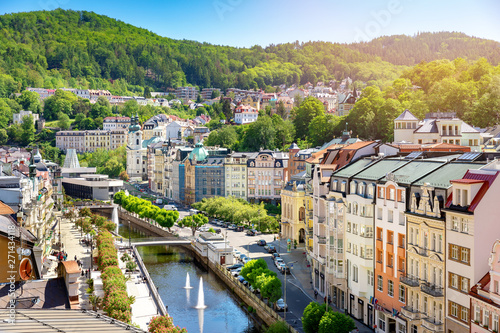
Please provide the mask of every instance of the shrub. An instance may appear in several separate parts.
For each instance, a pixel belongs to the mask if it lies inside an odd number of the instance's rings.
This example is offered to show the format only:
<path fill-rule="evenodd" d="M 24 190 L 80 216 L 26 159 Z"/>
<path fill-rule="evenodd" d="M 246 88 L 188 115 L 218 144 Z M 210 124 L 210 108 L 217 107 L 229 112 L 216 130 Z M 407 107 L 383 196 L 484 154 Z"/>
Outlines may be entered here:
<path fill-rule="evenodd" d="M 174 326 L 173 321 L 173 319 L 169 316 L 157 316 L 152 318 L 150 322 L 148 327 L 148 331 L 151 333 L 162 333 L 166 332 L 177 333 L 187 333 L 187 329 L 183 328 L 182 329 L 177 326 Z"/>

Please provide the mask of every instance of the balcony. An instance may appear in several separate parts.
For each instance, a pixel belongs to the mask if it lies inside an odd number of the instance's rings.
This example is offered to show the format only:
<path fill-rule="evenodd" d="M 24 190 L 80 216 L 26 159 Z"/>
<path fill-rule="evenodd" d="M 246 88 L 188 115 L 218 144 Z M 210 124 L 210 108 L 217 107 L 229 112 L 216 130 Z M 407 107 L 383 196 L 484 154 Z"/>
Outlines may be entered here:
<path fill-rule="evenodd" d="M 427 282 L 424 282 L 420 287 L 422 292 L 424 292 L 434 297 L 440 297 L 444 296 L 444 293 L 443 288 Z"/>
<path fill-rule="evenodd" d="M 427 248 L 425 248 L 419 247 L 418 250 L 419 255 L 426 257 L 430 256 L 429 255 L 429 252 Z"/>
<path fill-rule="evenodd" d="M 316 259 L 317 259 L 318 263 L 322 265 L 325 265 L 326 261 L 326 258 L 320 255 L 318 255 Z"/>
<path fill-rule="evenodd" d="M 401 308 L 401 311 L 403 315 L 411 320 L 414 320 L 419 319 L 420 315 L 419 310 L 409 306 L 405 306 Z"/>
<path fill-rule="evenodd" d="M 325 221 L 325 217 L 319 217 L 318 215 L 318 223 L 324 223 Z"/>
<path fill-rule="evenodd" d="M 419 285 L 419 279 L 415 277 L 408 275 L 402 275 L 404 276 L 400 276 L 400 282 L 410 287 L 418 287 Z"/>
<path fill-rule="evenodd" d="M 325 245 L 327 241 L 327 238 L 323 236 L 317 236 L 318 238 L 318 243 L 321 244 Z"/>
<path fill-rule="evenodd" d="M 422 322 L 422 326 L 434 332 L 440 332 L 444 331 L 444 324 L 441 322 L 440 322 L 433 318 L 427 317 L 429 318 L 423 318 Z"/>

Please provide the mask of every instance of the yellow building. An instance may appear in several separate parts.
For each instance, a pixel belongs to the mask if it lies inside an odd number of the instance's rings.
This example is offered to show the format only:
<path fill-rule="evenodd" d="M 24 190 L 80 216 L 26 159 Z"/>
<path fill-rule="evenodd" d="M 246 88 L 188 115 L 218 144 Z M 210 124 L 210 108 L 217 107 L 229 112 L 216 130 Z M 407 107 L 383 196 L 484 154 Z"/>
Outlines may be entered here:
<path fill-rule="evenodd" d="M 283 188 L 281 192 L 281 234 L 285 239 L 289 239 L 293 242 L 302 243 L 306 242 L 306 211 L 305 207 L 306 203 L 305 188 L 306 184 L 304 178 L 292 177 L 292 180 L 287 183 Z"/>
<path fill-rule="evenodd" d="M 407 287 L 407 296 L 406 305 L 401 309 L 401 313 L 405 318 L 410 332 L 444 332 L 444 311 L 445 307 L 444 290 L 444 279 L 445 271 L 444 250 L 445 223 L 441 211 L 442 201 L 438 196 L 445 197 L 446 193 L 427 185 L 417 188 L 416 186 L 412 187 L 410 210 L 406 213 L 407 223 L 407 246 L 406 250 L 407 266 L 406 274 L 401 277 L 401 282 Z M 377 235 L 378 239 L 384 235 Z"/>
<path fill-rule="evenodd" d="M 76 131 L 60 131 L 56 133 L 56 147 L 64 151 L 68 149 L 76 149 L 77 153 L 89 152 L 93 152 L 99 149 L 114 150 L 126 144 L 127 142 L 128 134 L 126 130 L 122 129 L 114 129 L 112 130 L 98 130 Z"/>
<path fill-rule="evenodd" d="M 257 110 L 260 110 L 261 105 L 260 100 L 260 98 L 261 97 L 248 95 L 243 99 L 241 104 L 248 105 Z"/>

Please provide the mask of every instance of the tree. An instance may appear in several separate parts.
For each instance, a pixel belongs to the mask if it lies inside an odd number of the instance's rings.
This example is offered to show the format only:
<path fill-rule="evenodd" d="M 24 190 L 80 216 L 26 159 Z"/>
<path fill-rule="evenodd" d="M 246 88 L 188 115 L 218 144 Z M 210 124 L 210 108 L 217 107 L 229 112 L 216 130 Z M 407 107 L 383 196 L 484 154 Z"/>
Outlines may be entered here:
<path fill-rule="evenodd" d="M 144 98 L 151 98 L 151 90 L 149 86 L 146 86 L 144 89 Z"/>
<path fill-rule="evenodd" d="M 243 147 L 248 151 L 258 151 L 262 148 L 263 149 L 269 149 L 274 150 L 276 147 L 275 141 L 276 137 L 276 130 L 270 117 L 265 116 L 259 117 L 256 121 L 248 125 L 248 129 L 244 136 L 243 143 Z"/>
<path fill-rule="evenodd" d="M 253 286 L 255 285 L 257 276 L 261 275 L 268 267 L 267 264 L 264 259 L 259 259 L 255 260 L 251 260 L 245 264 L 240 274 L 247 281 Z M 256 271 L 259 271 L 261 274 L 256 275 Z"/>
<path fill-rule="evenodd" d="M 257 285 L 260 290 L 261 294 L 263 298 L 268 298 L 271 303 L 275 303 L 282 295 L 282 291 L 281 290 L 282 284 L 278 277 L 270 275 L 262 274 L 257 279 Z"/>
<path fill-rule="evenodd" d="M 288 115 L 285 107 L 284 104 L 283 100 L 280 100 L 278 104 L 276 114 L 280 116 L 284 120 L 288 118 Z"/>
<path fill-rule="evenodd" d="M 194 214 L 196 215 L 187 216 L 182 219 L 178 224 L 180 227 L 187 227 L 191 228 L 192 232 L 193 237 L 194 236 L 196 231 L 202 226 L 208 223 L 208 218 L 202 214 Z"/>
<path fill-rule="evenodd" d="M 211 99 L 214 99 L 220 96 L 220 92 L 217 90 L 212 90 L 211 97 Z"/>
<path fill-rule="evenodd" d="M 156 316 L 151 319 L 148 326 L 148 332 L 153 333 L 187 333 L 187 329 L 183 328 L 182 329 L 177 326 L 174 326 L 172 317 L 168 316 Z"/>
<path fill-rule="evenodd" d="M 322 317 L 326 311 L 326 304 L 321 304 L 321 305 L 316 302 L 310 302 L 304 310 L 302 318 L 302 323 L 305 333 L 315 333 L 319 331 L 319 325 Z"/>
<path fill-rule="evenodd" d="M 222 108 L 222 112 L 227 120 L 230 120 L 233 116 L 233 112 L 231 108 L 231 103 L 230 99 L 226 98 L 224 100 L 223 98 Z"/>
<path fill-rule="evenodd" d="M 28 115 L 30 116 L 25 116 L 22 118 L 21 131 L 21 142 L 25 147 L 34 141 L 35 128 L 34 125 L 33 115 Z"/>
<path fill-rule="evenodd" d="M 70 128 L 71 124 L 70 119 L 68 115 L 63 113 L 59 113 L 58 118 L 58 127 L 62 129 L 62 130 L 66 130 Z"/>
<path fill-rule="evenodd" d="M 295 111 L 294 116 L 293 122 L 295 126 L 296 132 L 296 138 L 300 139 L 304 139 L 307 135 L 309 131 L 309 125 L 312 120 L 313 119 L 318 116 L 324 115 L 324 107 L 322 103 L 317 99 L 313 97 L 307 97 L 300 105 Z"/>
<path fill-rule="evenodd" d="M 179 217 L 179 212 L 177 211 L 170 211 L 162 210 L 162 213 L 160 214 L 156 217 L 156 222 L 161 225 L 160 226 L 168 228 L 170 233 L 170 228 L 173 226 Z"/>
<path fill-rule="evenodd" d="M 1 130 L 0 128 L 0 145 L 3 145 L 7 143 L 8 139 L 7 131 L 6 130 L 2 128 Z"/>
<path fill-rule="evenodd" d="M 355 324 L 353 319 L 344 314 L 337 312 L 332 312 L 330 309 L 328 312 L 324 313 L 319 323 L 319 333 L 348 333 L 356 328 Z"/>
<path fill-rule="evenodd" d="M 42 108 L 41 105 L 40 101 L 40 97 L 38 93 L 31 91 L 26 90 L 21 93 L 21 95 L 16 98 L 16 101 L 21 105 L 23 110 L 29 110 L 34 112 L 35 113 L 40 113 Z"/>
<path fill-rule="evenodd" d="M 269 327 L 266 331 L 266 333 L 289 333 L 289 329 L 286 323 L 282 321 L 276 321 L 276 322 L 269 326 Z"/>
<path fill-rule="evenodd" d="M 125 171 L 127 170 L 124 170 L 120 172 L 119 177 L 120 179 L 124 181 L 128 181 L 130 177 L 129 176 L 127 172 Z"/>

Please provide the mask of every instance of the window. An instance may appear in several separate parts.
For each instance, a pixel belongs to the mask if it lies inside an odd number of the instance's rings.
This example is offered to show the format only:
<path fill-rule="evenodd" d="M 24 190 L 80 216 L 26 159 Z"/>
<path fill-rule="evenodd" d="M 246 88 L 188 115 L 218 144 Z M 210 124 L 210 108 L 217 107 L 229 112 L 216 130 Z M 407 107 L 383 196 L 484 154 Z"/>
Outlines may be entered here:
<path fill-rule="evenodd" d="M 351 232 L 351 222 L 347 222 L 347 232 Z"/>
<path fill-rule="evenodd" d="M 492 330 L 498 332 L 499 328 L 499 316 L 495 314 L 494 316 L 493 314 L 492 323 Z"/>
<path fill-rule="evenodd" d="M 460 288 L 463 293 L 468 293 L 469 289 L 469 279 L 462 277 L 461 276 L 461 281 L 460 286 L 461 284 Z"/>
<path fill-rule="evenodd" d="M 468 225 L 467 220 L 462 218 L 461 221 L 461 232 L 466 233 L 468 233 Z"/>
<path fill-rule="evenodd" d="M 383 229 L 381 228 L 377 228 L 377 240 L 378 240 L 382 241 L 383 239 L 383 235 L 382 237 L 383 231 Z"/>
<path fill-rule="evenodd" d="M 383 216 L 383 213 L 382 208 L 378 208 L 377 211 L 377 218 L 378 220 L 382 220 Z"/>
<path fill-rule="evenodd" d="M 385 189 L 383 187 L 379 187 L 379 198 L 383 199 L 384 197 L 384 191 Z"/>
<path fill-rule="evenodd" d="M 452 216 L 452 225 L 451 227 L 453 231 L 459 231 L 459 227 L 458 218 L 456 216 Z"/>
<path fill-rule="evenodd" d="M 387 266 L 391 268 L 393 267 L 394 263 L 393 256 L 392 254 L 388 254 L 387 257 Z"/>
<path fill-rule="evenodd" d="M 478 322 L 480 321 L 481 314 L 481 310 L 479 306 L 476 305 L 475 307 L 474 320 Z"/>
<path fill-rule="evenodd" d="M 388 280 L 388 295 L 391 297 L 395 296 L 394 295 L 394 284 L 392 280 Z"/>
<path fill-rule="evenodd" d="M 379 311 L 378 327 L 381 330 L 385 332 L 386 323 L 385 319 L 385 315 Z"/>
<path fill-rule="evenodd" d="M 383 251 L 381 249 L 377 249 L 377 262 L 381 264 L 383 264 Z"/>
<path fill-rule="evenodd" d="M 367 271 L 367 273 L 368 285 L 373 286 L 374 284 L 374 272 L 372 271 Z"/>
<path fill-rule="evenodd" d="M 483 326 L 489 326 L 489 311 L 485 310 L 483 312 Z"/>
<path fill-rule="evenodd" d="M 358 282 L 358 268 L 355 264 L 354 266 L 353 264 L 352 279 L 354 282 Z"/>
<path fill-rule="evenodd" d="M 458 276 L 456 274 L 450 273 L 450 287 L 456 289 L 458 289 Z"/>
<path fill-rule="evenodd" d="M 459 257 L 459 247 L 456 245 L 454 245 L 450 244 L 450 259 L 458 261 Z"/>
<path fill-rule="evenodd" d="M 494 280 L 494 292 L 497 294 L 499 294 L 499 282 L 498 280 Z"/>
<path fill-rule="evenodd" d="M 465 322 L 468 322 L 468 312 L 469 314 L 468 308 L 462 306 L 461 309 L 461 320 Z"/>
<path fill-rule="evenodd" d="M 390 188 L 389 193 L 389 200 L 390 200 L 394 201 L 395 199 L 395 190 L 394 188 Z"/>
<path fill-rule="evenodd" d="M 456 303 L 452 302 L 449 303 L 451 303 L 450 306 L 450 315 L 454 317 L 458 317 L 458 305 Z"/>
<path fill-rule="evenodd" d="M 399 286 L 399 300 L 401 303 L 405 303 L 405 290 L 406 290 L 404 286 L 401 283 Z"/>
<path fill-rule="evenodd" d="M 401 323 L 397 323 L 398 327 L 398 333 L 406 333 L 406 325 L 405 325 Z"/>
<path fill-rule="evenodd" d="M 461 261 L 468 264 L 469 263 L 470 255 L 470 250 L 467 248 L 461 248 Z"/>
<path fill-rule="evenodd" d="M 387 231 L 387 243 L 389 244 L 393 244 L 393 232 L 391 231 Z"/>
<path fill-rule="evenodd" d="M 388 210 L 388 222 L 392 223 L 394 218 L 394 215 L 392 210 Z"/>
<path fill-rule="evenodd" d="M 377 290 L 383 292 L 383 277 L 380 275 L 378 275 L 377 280 Z"/>

